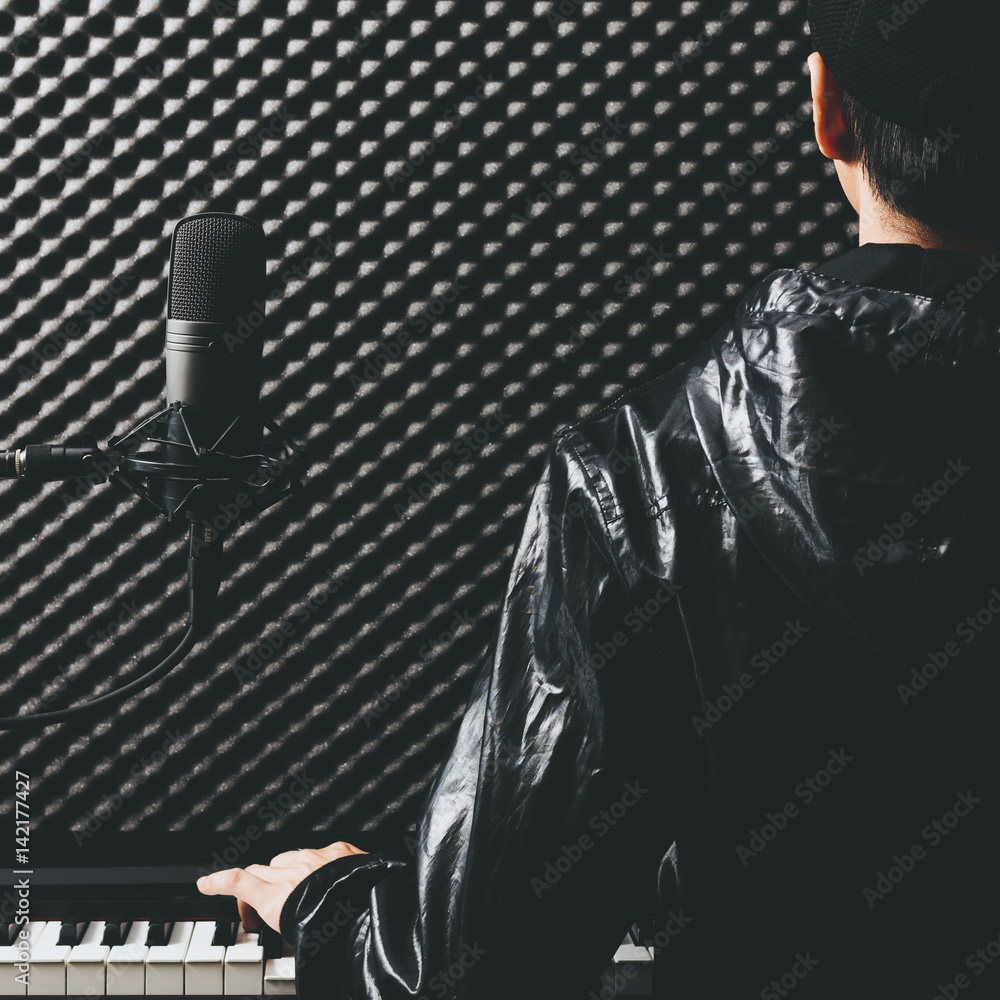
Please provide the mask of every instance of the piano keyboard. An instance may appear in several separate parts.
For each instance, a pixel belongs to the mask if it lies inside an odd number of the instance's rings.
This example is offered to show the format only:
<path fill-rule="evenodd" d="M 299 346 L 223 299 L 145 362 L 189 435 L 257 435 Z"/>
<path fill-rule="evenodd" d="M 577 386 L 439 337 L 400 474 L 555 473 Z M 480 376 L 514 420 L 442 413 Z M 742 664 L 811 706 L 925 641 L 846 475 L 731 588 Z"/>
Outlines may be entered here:
<path fill-rule="evenodd" d="M 248 933 L 238 924 L 204 920 L 161 923 L 148 920 L 120 923 L 101 920 L 76 923 L 53 920 L 28 922 L 27 950 L 19 927 L 6 926 L 6 940 L 14 943 L 0 947 L 0 996 L 238 996 L 295 995 L 294 960 L 290 955 L 267 958 L 257 933 Z M 21 973 L 26 949 L 28 956 L 27 983 Z"/>
<path fill-rule="evenodd" d="M 27 983 L 23 974 L 25 940 L 17 926 L 7 925 L 4 939 L 14 943 L 0 946 L 0 996 L 81 997 L 197 996 L 208 997 L 231 995 L 244 997 L 295 996 L 294 956 L 266 957 L 258 933 L 248 933 L 238 924 L 209 920 L 162 922 L 145 920 L 123 923 L 109 921 L 73 922 L 52 920 L 27 923 L 28 964 Z M 653 959 L 651 949 L 635 943 L 630 933 L 620 945 L 602 977 L 602 996 L 650 996 Z"/>
<path fill-rule="evenodd" d="M 288 945 L 268 926 L 259 935 L 242 929 L 233 897 L 203 897 L 194 884 L 219 844 L 208 835 L 170 834 L 128 835 L 110 832 L 90 851 L 56 837 L 39 852 L 39 856 L 72 858 L 74 866 L 33 869 L 27 938 L 29 969 L 26 982 L 19 966 L 24 964 L 25 938 L 18 935 L 24 926 L 12 923 L 17 903 L 10 869 L 0 869 L 0 995 L 51 998 L 113 996 L 123 998 L 150 996 L 197 997 L 239 996 L 251 1000 L 272 996 L 295 997 L 295 964 Z M 634 923 L 603 973 L 598 992 L 601 998 L 651 995 L 653 959 L 649 928 Z M 287 847 L 287 837 L 276 835 L 272 841 L 264 838 L 239 859 L 241 864 L 264 862 Z M 297 843 L 320 847 L 329 839 L 322 833 L 297 837 Z M 153 857 L 167 863 L 135 863 Z"/>

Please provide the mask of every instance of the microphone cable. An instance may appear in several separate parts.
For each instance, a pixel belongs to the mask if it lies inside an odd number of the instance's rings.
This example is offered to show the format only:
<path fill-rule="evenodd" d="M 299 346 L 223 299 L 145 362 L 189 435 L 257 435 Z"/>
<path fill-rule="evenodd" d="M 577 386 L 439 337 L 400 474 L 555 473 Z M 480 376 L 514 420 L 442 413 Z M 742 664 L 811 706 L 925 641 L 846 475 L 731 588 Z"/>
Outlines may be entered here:
<path fill-rule="evenodd" d="M 8 717 L 0 717 L 0 730 L 8 730 L 28 728 L 38 725 L 44 726 L 83 716 L 103 707 L 118 703 L 150 686 L 167 673 L 187 655 L 196 643 L 202 624 L 206 592 L 214 592 L 211 572 L 204 572 L 197 555 L 189 554 L 188 567 L 188 585 L 189 607 L 187 628 L 179 643 L 164 660 L 141 676 L 119 688 L 98 696 L 86 703 L 42 713 L 29 713 Z M 191 524 L 189 541 L 192 550 L 196 550 L 196 532 L 201 526 Z M 211 543 L 221 548 L 221 538 Z"/>

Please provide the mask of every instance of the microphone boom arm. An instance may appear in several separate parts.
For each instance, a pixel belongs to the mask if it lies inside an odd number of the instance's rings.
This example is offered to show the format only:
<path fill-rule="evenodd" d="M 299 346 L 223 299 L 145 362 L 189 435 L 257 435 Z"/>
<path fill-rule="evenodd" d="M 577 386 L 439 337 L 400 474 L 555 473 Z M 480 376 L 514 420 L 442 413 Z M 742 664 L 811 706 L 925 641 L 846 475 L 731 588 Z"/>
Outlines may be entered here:
<path fill-rule="evenodd" d="M 288 442 L 275 422 L 257 408 L 240 412 L 209 447 L 198 445 L 184 416 L 187 406 L 177 401 L 143 419 L 128 432 L 108 442 L 109 456 L 92 446 L 32 445 L 0 453 L 0 478 L 69 479 L 91 474 L 97 461 L 106 457 L 113 468 L 103 477 L 153 506 L 168 522 L 187 517 L 189 528 L 188 582 L 189 602 L 187 628 L 178 645 L 160 663 L 135 680 L 82 704 L 46 712 L 0 717 L 0 731 L 48 725 L 78 717 L 120 701 L 148 687 L 180 663 L 197 642 L 220 583 L 222 541 L 230 530 L 285 498 L 302 485 L 289 474 L 289 465 L 302 449 Z M 234 455 L 218 450 L 241 421 L 256 419 L 282 442 L 282 456 L 274 459 L 264 454 Z M 191 453 L 191 464 L 164 461 L 159 453 L 121 452 L 122 447 L 142 436 L 139 446 L 151 442 L 162 447 L 187 448 Z M 150 487 L 164 480 L 192 482 L 190 490 L 172 506 L 160 501 Z M 186 442 L 155 436 L 146 429 L 173 421 L 185 431 Z M 220 500 L 226 508 L 223 525 L 205 520 L 205 506 L 198 501 Z M 224 505 L 238 484 L 253 488 L 256 496 L 240 491 L 240 502 Z"/>

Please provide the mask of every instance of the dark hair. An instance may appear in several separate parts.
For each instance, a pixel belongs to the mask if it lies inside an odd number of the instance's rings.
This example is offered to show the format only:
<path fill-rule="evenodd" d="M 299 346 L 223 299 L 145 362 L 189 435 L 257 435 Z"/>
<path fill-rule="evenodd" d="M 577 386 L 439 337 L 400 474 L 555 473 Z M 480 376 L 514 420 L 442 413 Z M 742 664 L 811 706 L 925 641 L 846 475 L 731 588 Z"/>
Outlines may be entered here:
<path fill-rule="evenodd" d="M 919 228 L 999 237 L 1000 228 L 1000 150 L 994 143 L 970 140 L 957 125 L 942 126 L 934 136 L 928 138 L 879 116 L 844 92 L 843 111 L 845 127 L 854 138 L 856 156 L 861 159 L 864 175 L 882 203 L 917 224 Z M 968 89 L 960 96 L 951 95 L 940 121 L 985 121 L 984 94 L 977 89 Z"/>

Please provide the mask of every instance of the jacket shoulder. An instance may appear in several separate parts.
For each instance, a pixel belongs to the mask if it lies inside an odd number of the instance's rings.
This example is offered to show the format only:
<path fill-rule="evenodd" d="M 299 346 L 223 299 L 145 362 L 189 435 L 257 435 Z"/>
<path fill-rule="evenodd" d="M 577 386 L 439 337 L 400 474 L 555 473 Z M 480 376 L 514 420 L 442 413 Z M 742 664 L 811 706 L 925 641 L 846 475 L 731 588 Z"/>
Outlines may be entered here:
<path fill-rule="evenodd" d="M 651 519 L 670 509 L 716 506 L 725 501 L 701 442 L 704 434 L 717 433 L 717 428 L 705 427 L 692 410 L 692 397 L 712 390 L 705 373 L 728 329 L 722 328 L 692 359 L 629 391 L 591 415 L 556 432 L 556 449 L 574 453 L 598 498 L 607 525 L 632 513 Z"/>
<path fill-rule="evenodd" d="M 754 355 L 768 351 L 778 328 L 798 328 L 802 317 L 823 313 L 829 322 L 843 321 L 858 310 L 858 303 L 878 292 L 812 271 L 786 268 L 773 271 L 747 290 L 731 318 L 685 362 L 632 389 L 584 419 L 561 429 L 556 436 L 565 448 L 572 449 L 597 492 L 607 524 L 637 512 L 649 520 L 671 509 L 719 506 L 726 502 L 708 454 L 723 434 L 720 399 L 722 369 L 732 365 L 734 355 L 740 368 L 747 353 Z"/>

